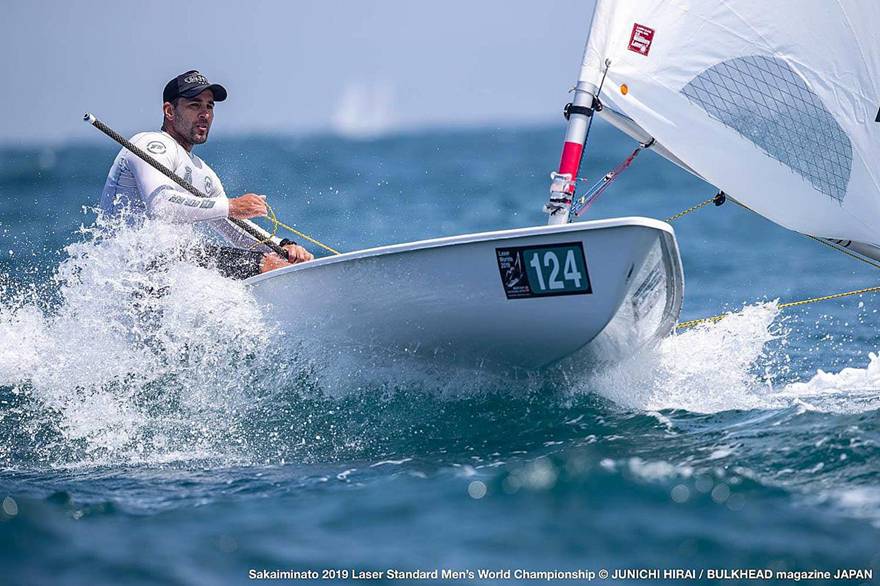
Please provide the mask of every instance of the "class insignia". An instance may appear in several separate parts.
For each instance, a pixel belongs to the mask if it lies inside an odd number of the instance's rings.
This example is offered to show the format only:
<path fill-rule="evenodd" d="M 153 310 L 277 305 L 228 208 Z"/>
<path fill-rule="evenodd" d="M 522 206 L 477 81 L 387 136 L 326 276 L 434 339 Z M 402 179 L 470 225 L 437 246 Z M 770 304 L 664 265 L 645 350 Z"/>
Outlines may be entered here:
<path fill-rule="evenodd" d="M 208 176 L 207 177 L 206 175 L 204 183 L 206 193 L 211 193 L 213 190 L 213 183 L 212 179 Z"/>
<path fill-rule="evenodd" d="M 185 171 L 184 180 L 188 183 L 192 183 L 192 171 L 191 167 L 187 166 L 186 168 L 185 166 Z"/>
<path fill-rule="evenodd" d="M 164 143 L 160 141 L 150 141 L 146 146 L 147 151 L 153 154 L 162 154 L 166 152 L 166 147 Z"/>

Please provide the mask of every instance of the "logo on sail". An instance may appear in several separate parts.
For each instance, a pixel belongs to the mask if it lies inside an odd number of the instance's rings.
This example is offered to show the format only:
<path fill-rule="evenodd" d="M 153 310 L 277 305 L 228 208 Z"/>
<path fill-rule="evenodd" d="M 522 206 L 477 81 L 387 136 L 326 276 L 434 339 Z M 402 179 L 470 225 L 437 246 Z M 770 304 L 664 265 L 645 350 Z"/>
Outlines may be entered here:
<path fill-rule="evenodd" d="M 633 26 L 628 48 L 630 50 L 646 56 L 648 55 L 655 31 L 654 29 L 635 23 Z"/>

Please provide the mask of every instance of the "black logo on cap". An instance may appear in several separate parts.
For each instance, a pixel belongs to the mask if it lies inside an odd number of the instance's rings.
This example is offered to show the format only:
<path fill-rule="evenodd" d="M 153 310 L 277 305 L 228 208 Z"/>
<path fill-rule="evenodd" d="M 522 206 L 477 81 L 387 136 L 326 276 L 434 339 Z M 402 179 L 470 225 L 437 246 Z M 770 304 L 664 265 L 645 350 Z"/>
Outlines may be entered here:
<path fill-rule="evenodd" d="M 194 73 L 194 74 L 187 76 L 184 80 L 185 83 L 195 83 L 207 85 L 208 81 L 206 77 L 199 73 Z"/>

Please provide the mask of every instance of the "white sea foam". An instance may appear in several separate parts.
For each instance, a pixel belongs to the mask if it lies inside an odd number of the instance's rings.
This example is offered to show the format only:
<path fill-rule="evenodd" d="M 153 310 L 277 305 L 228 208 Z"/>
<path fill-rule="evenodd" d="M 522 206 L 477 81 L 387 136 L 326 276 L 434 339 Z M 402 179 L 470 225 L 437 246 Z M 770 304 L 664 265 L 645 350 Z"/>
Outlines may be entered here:
<path fill-rule="evenodd" d="M 664 481 L 676 476 L 687 478 L 693 474 L 693 470 L 688 466 L 677 466 L 664 461 L 645 461 L 637 457 L 633 457 L 628 460 L 629 471 L 634 475 L 648 481 Z"/>
<path fill-rule="evenodd" d="M 819 370 L 813 378 L 808 381 L 789 384 L 779 392 L 778 397 L 792 401 L 808 409 L 829 412 L 853 413 L 880 409 L 880 357 L 874 353 L 869 353 L 869 364 L 864 368 L 847 367 L 836 373 L 829 373 Z"/>
<path fill-rule="evenodd" d="M 772 385 L 761 362 L 766 362 L 765 346 L 781 335 L 778 328 L 771 327 L 779 311 L 775 302 L 747 306 L 716 323 L 707 323 L 666 338 L 656 346 L 644 349 L 632 357 L 591 376 L 586 382 L 586 387 L 626 407 L 648 410 L 681 409 L 696 412 L 715 412 L 724 410 L 761 408 L 772 406 Z"/>
<path fill-rule="evenodd" d="M 97 461 L 148 460 L 152 455 L 161 460 L 171 453 L 197 457 L 235 441 L 239 416 L 247 402 L 249 384 L 262 367 L 260 354 L 270 338 L 259 307 L 242 283 L 221 277 L 217 272 L 178 260 L 166 260 L 163 270 L 146 270 L 150 264 L 197 241 L 187 227 L 150 224 L 138 229 L 122 229 L 112 238 L 104 237 L 106 225 L 84 231 L 85 239 L 66 248 L 67 255 L 54 276 L 59 301 L 48 309 L 42 308 L 31 293 L 5 294 L 0 309 L 0 386 L 13 387 L 18 396 L 28 398 L 27 424 L 47 437 L 60 437 L 40 447 L 40 457 L 51 461 L 60 448 Z"/>
<path fill-rule="evenodd" d="M 715 323 L 707 323 L 666 338 L 655 347 L 647 348 L 625 361 L 588 378 L 587 387 L 623 406 L 645 410 L 678 409 L 704 413 L 738 409 L 764 409 L 783 408 L 795 405 L 807 410 L 827 412 L 853 413 L 880 409 L 880 356 L 869 353 L 869 364 L 864 368 L 845 368 L 835 374 L 819 370 L 810 380 L 774 387 L 774 380 L 785 379 L 788 357 L 783 353 L 771 354 L 767 345 L 773 341 L 781 342 L 777 349 L 784 349 L 786 332 L 778 322 L 779 310 L 775 302 L 747 306 Z"/>
<path fill-rule="evenodd" d="M 866 518 L 871 520 L 874 526 L 880 528 L 880 488 L 860 486 L 860 487 L 844 488 L 832 493 L 831 498 L 839 506 L 848 513 L 860 518 Z"/>

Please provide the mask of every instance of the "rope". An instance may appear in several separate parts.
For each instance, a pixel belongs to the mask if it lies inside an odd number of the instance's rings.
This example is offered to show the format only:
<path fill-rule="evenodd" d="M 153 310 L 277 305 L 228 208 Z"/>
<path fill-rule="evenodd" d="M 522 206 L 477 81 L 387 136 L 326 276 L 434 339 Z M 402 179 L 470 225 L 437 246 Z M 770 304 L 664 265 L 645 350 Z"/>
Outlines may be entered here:
<path fill-rule="evenodd" d="M 830 300 L 838 299 L 868 293 L 873 293 L 880 292 L 880 286 L 875 286 L 856 290 L 817 297 L 791 302 L 783 303 L 778 305 L 778 309 L 783 309 L 800 306 Z M 731 314 L 726 313 L 709 317 L 682 322 L 676 325 L 676 329 L 686 329 L 704 323 L 710 322 L 715 323 Z"/>
<path fill-rule="evenodd" d="M 273 229 L 271 235 L 261 243 L 271 240 L 276 234 L 279 226 L 316 245 L 336 255 L 340 255 L 342 253 L 330 247 L 294 228 L 278 220 L 277 216 L 267 202 L 268 216 L 269 220 L 273 223 Z"/>
<path fill-rule="evenodd" d="M 691 320 L 685 322 L 681 322 L 675 325 L 675 330 L 676 330 L 689 328 L 700 324 L 710 322 L 714 323 L 719 321 L 729 314 L 721 314 L 714 316 L 710 317 Z"/>
<path fill-rule="evenodd" d="M 283 223 L 284 222 L 277 221 L 277 224 L 282 227 L 302 238 L 336 255 L 340 255 L 342 253 L 299 231 Z"/>
<path fill-rule="evenodd" d="M 270 205 L 266 202 L 264 202 L 267 208 L 268 216 L 273 223 L 273 231 L 264 238 L 258 241 L 258 244 L 265 244 L 272 243 L 276 235 L 279 222 L 277 221 L 277 217 L 274 211 Z"/>
<path fill-rule="evenodd" d="M 666 223 L 671 222 L 681 218 L 682 217 L 698 210 L 714 202 L 714 197 L 706 200 L 698 204 L 684 210 L 676 214 L 665 219 Z"/>
<path fill-rule="evenodd" d="M 880 292 L 880 286 L 866 288 L 779 304 L 778 309 L 783 309 L 801 306 L 824 301 L 838 299 L 863 294 Z M 728 199 L 744 209 L 755 212 L 743 204 L 732 198 L 726 198 L 722 191 L 714 197 L 706 200 L 666 219 L 668 223 L 700 209 L 713 202 L 718 206 Z M 833 244 L 816 237 L 804 234 L 813 240 L 876 268 L 880 269 L 880 264 L 851 252 L 842 247 Z M 730 314 L 727 313 L 683 322 L 676 325 L 675 329 L 686 329 L 704 323 L 716 323 Z"/>
<path fill-rule="evenodd" d="M 870 259 L 861 256 L 848 250 L 845 248 L 808 234 L 802 234 L 805 236 L 821 244 L 829 247 L 835 250 L 880 270 L 880 264 Z M 744 209 L 753 213 L 757 213 L 746 205 L 732 198 L 728 198 L 734 203 Z"/>
<path fill-rule="evenodd" d="M 780 309 L 799 306 L 822 301 L 837 299 L 860 294 L 877 292 L 880 291 L 880 286 L 875 286 L 857 290 L 818 297 L 792 302 L 784 303 L 779 305 Z"/>

